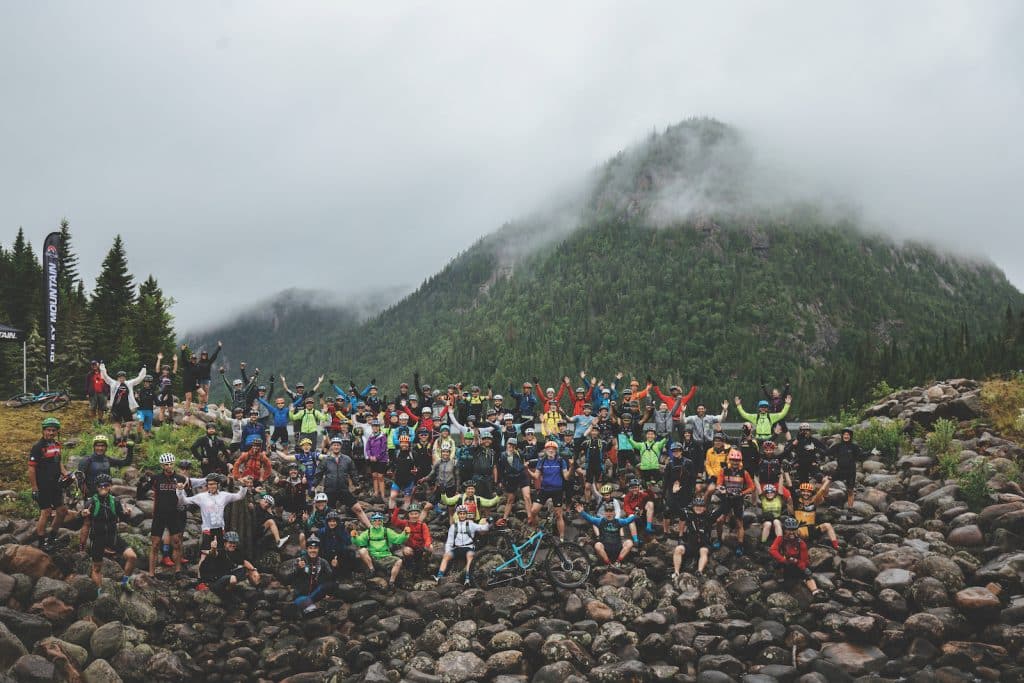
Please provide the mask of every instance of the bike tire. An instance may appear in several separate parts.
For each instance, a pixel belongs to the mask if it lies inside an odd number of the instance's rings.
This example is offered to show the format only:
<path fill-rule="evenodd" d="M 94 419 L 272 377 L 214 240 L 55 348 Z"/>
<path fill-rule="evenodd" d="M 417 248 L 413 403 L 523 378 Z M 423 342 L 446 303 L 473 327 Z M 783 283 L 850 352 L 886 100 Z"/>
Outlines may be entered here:
<path fill-rule="evenodd" d="M 40 410 L 44 412 L 51 412 L 65 408 L 70 403 L 70 399 L 66 396 L 60 395 L 48 399 L 41 404 Z"/>
<path fill-rule="evenodd" d="M 544 563 L 545 570 L 550 580 L 557 586 L 563 588 L 576 588 L 585 584 L 590 575 L 591 569 L 590 561 L 584 549 L 579 545 L 560 542 L 550 544 Z"/>
<path fill-rule="evenodd" d="M 29 401 L 33 396 L 25 393 L 13 396 L 5 401 L 3 406 L 11 408 L 21 407 L 28 404 Z"/>
<path fill-rule="evenodd" d="M 515 565 L 510 565 L 501 569 L 497 569 L 510 559 L 496 549 L 486 549 L 476 554 L 471 567 L 473 584 L 482 590 L 489 590 L 509 583 L 518 575 L 515 571 Z"/>

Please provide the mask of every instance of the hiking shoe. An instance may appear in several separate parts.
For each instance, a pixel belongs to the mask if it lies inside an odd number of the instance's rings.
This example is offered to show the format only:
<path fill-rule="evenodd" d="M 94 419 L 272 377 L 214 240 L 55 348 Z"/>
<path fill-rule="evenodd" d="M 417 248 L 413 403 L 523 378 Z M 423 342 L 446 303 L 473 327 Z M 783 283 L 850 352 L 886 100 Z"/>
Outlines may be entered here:
<path fill-rule="evenodd" d="M 722 544 L 720 540 L 717 540 L 712 543 L 712 550 L 716 550 L 721 548 Z"/>
<path fill-rule="evenodd" d="M 173 567 L 174 563 L 173 559 L 169 556 L 164 556 L 161 561 L 162 565 L 166 567 Z"/>
<path fill-rule="evenodd" d="M 471 584 L 471 577 L 469 574 L 465 575 L 464 580 L 463 582 L 465 586 L 470 586 Z"/>
<path fill-rule="evenodd" d="M 673 572 L 672 575 L 672 580 L 678 580 L 680 576 L 680 573 L 678 572 Z"/>
<path fill-rule="evenodd" d="M 310 614 L 315 612 L 319 609 L 315 603 L 311 603 L 303 609 L 303 614 Z"/>
<path fill-rule="evenodd" d="M 134 586 L 132 582 L 130 577 L 126 576 L 121 579 L 121 584 L 124 589 L 129 592 L 134 592 Z"/>
<path fill-rule="evenodd" d="M 283 547 L 290 537 L 290 535 L 286 535 L 286 536 L 281 537 L 277 544 L 277 548 L 279 548 Z"/>
<path fill-rule="evenodd" d="M 196 587 L 197 592 L 198 591 L 205 591 L 209 590 L 209 587 L 204 583 L 199 583 Z"/>
<path fill-rule="evenodd" d="M 434 582 L 438 583 L 444 578 L 444 574 L 438 573 L 433 576 Z"/>

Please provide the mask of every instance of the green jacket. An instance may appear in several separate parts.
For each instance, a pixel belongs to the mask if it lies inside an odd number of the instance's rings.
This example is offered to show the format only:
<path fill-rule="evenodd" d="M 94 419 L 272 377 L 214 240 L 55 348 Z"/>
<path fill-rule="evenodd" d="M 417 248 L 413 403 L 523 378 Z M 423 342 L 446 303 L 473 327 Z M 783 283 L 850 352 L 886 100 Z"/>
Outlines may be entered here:
<path fill-rule="evenodd" d="M 408 529 L 404 532 L 400 533 L 390 528 L 383 526 L 379 528 L 372 527 L 359 534 L 352 540 L 356 546 L 368 548 L 371 557 L 376 558 L 386 557 L 391 554 L 390 548 L 404 543 L 409 536 Z"/>
<path fill-rule="evenodd" d="M 640 455 L 640 460 L 639 469 L 644 470 L 655 470 L 660 468 L 660 456 L 667 442 L 667 438 L 651 442 L 643 441 L 638 441 L 628 438 L 628 440 L 633 447 Z"/>
<path fill-rule="evenodd" d="M 301 420 L 300 431 L 303 433 L 309 433 L 316 432 L 320 424 L 329 418 L 326 414 L 317 410 L 308 410 L 304 408 L 299 410 L 289 410 L 289 418 L 292 422 Z"/>
<path fill-rule="evenodd" d="M 761 413 L 751 414 L 744 410 L 741 404 L 737 406 L 738 413 L 747 421 L 753 423 L 756 438 L 761 439 L 770 439 L 772 435 L 772 429 L 774 424 L 784 419 L 790 410 L 791 404 L 787 402 L 779 413 Z"/>

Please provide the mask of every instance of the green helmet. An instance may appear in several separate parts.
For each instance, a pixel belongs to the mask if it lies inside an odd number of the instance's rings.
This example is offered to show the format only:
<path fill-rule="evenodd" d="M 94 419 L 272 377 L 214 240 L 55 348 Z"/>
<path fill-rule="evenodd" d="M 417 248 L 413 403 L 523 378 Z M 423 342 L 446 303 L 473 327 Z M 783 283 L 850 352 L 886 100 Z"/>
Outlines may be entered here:
<path fill-rule="evenodd" d="M 44 428 L 53 427 L 59 429 L 61 428 L 61 423 L 57 418 L 53 417 L 48 417 L 42 420 L 41 426 Z"/>

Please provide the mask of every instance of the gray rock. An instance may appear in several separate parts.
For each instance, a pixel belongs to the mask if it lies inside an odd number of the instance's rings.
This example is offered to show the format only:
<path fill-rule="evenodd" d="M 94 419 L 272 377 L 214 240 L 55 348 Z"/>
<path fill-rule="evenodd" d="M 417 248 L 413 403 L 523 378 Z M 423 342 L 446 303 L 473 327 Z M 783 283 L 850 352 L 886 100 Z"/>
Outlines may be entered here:
<path fill-rule="evenodd" d="M 0 622 L 7 626 L 10 631 L 19 638 L 26 648 L 31 648 L 38 641 L 52 634 L 52 626 L 46 619 L 40 616 L 21 612 L 5 607 L 0 607 Z"/>
<path fill-rule="evenodd" d="M 539 668 L 534 675 L 531 683 L 561 683 L 571 676 L 577 676 L 578 673 L 569 662 L 564 661 L 560 661 Z"/>
<path fill-rule="evenodd" d="M 636 659 L 631 659 L 595 667 L 588 672 L 588 679 L 600 683 L 646 683 L 653 679 L 653 671 L 650 666 Z"/>
<path fill-rule="evenodd" d="M 832 643 L 825 646 L 822 650 L 822 657 L 829 662 L 837 666 L 849 674 L 856 676 L 866 673 L 875 672 L 881 670 L 888 659 L 884 652 L 876 647 L 865 645 L 859 645 L 851 643 Z"/>
<path fill-rule="evenodd" d="M 177 655 L 162 649 L 150 658 L 145 669 L 147 677 L 161 681 L 175 681 L 186 680 L 192 677 L 191 673 L 183 664 Z"/>
<path fill-rule="evenodd" d="M 861 555 L 852 555 L 843 559 L 842 564 L 843 572 L 849 577 L 862 582 L 869 583 L 873 581 L 880 571 L 871 559 Z"/>
<path fill-rule="evenodd" d="M 2 623 L 0 623 L 0 670 L 5 670 L 10 668 L 21 657 L 29 653 L 22 641 Z"/>
<path fill-rule="evenodd" d="M 962 570 L 952 559 L 938 554 L 929 554 L 918 563 L 917 572 L 922 576 L 929 576 L 937 579 L 943 583 L 949 591 L 957 591 L 964 587 L 964 578 Z"/>
<path fill-rule="evenodd" d="M 453 651 L 442 655 L 437 662 L 437 675 L 441 677 L 442 683 L 465 683 L 466 681 L 482 679 L 487 673 L 487 664 L 478 656 L 470 652 Z"/>
<path fill-rule="evenodd" d="M 874 585 L 877 590 L 889 589 L 899 592 L 905 590 L 913 580 L 914 576 L 911 572 L 905 569 L 893 568 L 882 570 L 877 574 L 874 580 Z"/>
<path fill-rule="evenodd" d="M 20 683 L 52 683 L 55 678 L 55 667 L 53 663 L 38 655 L 27 654 L 19 658 L 11 669 L 11 672 Z"/>
<path fill-rule="evenodd" d="M 121 683 L 122 679 L 105 659 L 96 659 L 82 672 L 84 683 Z"/>
<path fill-rule="evenodd" d="M 110 659 L 120 651 L 125 646 L 125 630 L 121 622 L 115 621 L 103 625 L 96 629 L 91 636 L 89 649 L 92 655 L 97 658 Z"/>
<path fill-rule="evenodd" d="M 62 640 L 73 643 L 86 648 L 90 647 L 90 641 L 92 634 L 96 631 L 97 627 L 95 623 L 91 621 L 80 620 L 71 624 L 60 636 Z"/>
<path fill-rule="evenodd" d="M 46 576 L 41 576 L 37 581 L 33 589 L 31 598 L 32 602 L 38 602 L 49 596 L 54 596 L 66 603 L 71 603 L 75 600 L 76 594 L 73 588 L 63 581 L 51 578 Z"/>

